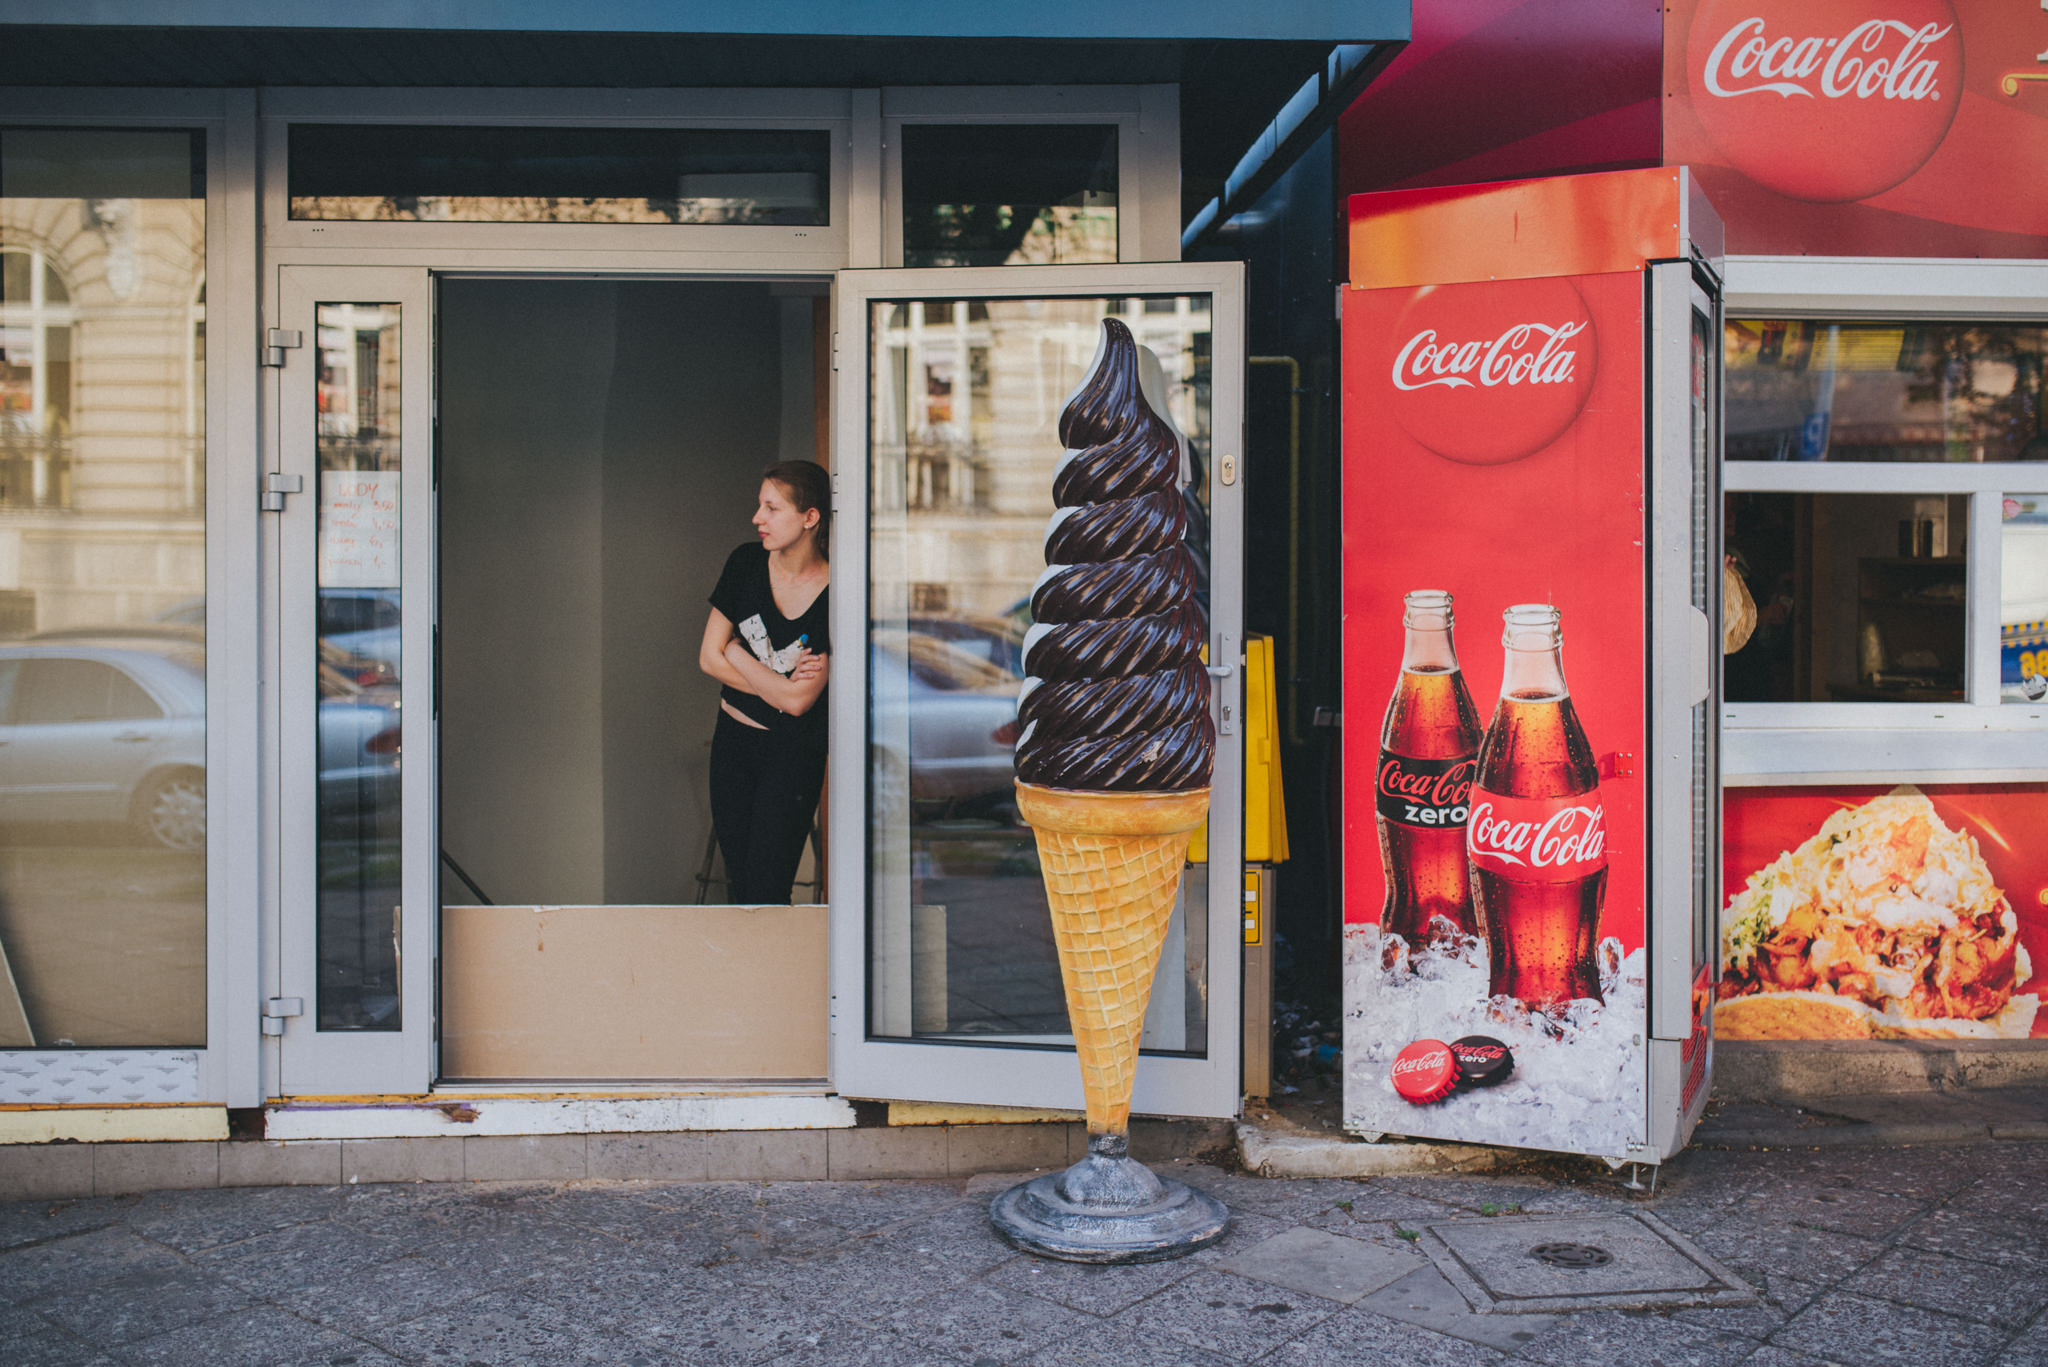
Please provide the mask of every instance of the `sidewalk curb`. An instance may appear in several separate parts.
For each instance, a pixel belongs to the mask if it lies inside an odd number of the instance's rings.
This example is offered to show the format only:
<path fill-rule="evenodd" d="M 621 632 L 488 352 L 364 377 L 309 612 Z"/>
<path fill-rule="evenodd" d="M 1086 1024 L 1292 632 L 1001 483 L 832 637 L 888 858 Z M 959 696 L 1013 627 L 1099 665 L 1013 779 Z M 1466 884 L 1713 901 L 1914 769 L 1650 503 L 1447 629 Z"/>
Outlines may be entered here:
<path fill-rule="evenodd" d="M 1950 1145 L 1988 1143 L 2002 1136 L 1982 1123 L 1962 1124 L 1856 1124 L 1802 1128 L 1695 1130 L 1688 1147 L 1732 1147 L 1781 1148 L 1851 1146 Z"/>
<path fill-rule="evenodd" d="M 1498 1169 L 1520 1156 L 1514 1151 L 1486 1147 L 1438 1143 L 1396 1142 L 1369 1143 L 1359 1140 L 1323 1134 L 1281 1131 L 1246 1122 L 1238 1122 L 1235 1127 L 1239 1157 L 1247 1171 L 1268 1178 L 1352 1178 L 1397 1175 L 1486 1172 Z"/>

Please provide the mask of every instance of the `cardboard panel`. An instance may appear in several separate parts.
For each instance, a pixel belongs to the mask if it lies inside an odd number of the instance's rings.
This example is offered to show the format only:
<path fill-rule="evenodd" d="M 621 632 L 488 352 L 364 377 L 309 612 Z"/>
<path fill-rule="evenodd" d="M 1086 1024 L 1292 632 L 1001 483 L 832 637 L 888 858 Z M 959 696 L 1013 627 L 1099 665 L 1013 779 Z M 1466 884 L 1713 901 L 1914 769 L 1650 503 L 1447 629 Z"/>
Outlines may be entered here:
<path fill-rule="evenodd" d="M 442 908 L 442 1072 L 450 1079 L 556 1081 L 780 1081 L 824 1079 L 827 1069 L 827 908 L 817 905 L 774 907 L 503 907 L 449 906 Z"/>

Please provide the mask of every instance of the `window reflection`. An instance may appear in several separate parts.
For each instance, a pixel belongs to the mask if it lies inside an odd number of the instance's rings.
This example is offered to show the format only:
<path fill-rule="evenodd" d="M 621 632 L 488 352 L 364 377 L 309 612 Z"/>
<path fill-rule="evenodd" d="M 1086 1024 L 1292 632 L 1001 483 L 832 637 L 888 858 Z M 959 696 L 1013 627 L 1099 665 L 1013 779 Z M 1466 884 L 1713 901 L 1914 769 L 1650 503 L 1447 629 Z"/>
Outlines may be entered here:
<path fill-rule="evenodd" d="M 1118 260 L 1118 129 L 1112 125 L 909 125 L 901 129 L 904 266 L 958 266 L 1111 262 Z"/>
<path fill-rule="evenodd" d="M 196 1046 L 205 1044 L 206 692 L 203 361 L 197 350 L 205 234 L 202 139 L 188 131 L 0 128 L 0 1048 Z"/>
<path fill-rule="evenodd" d="M 397 304 L 323 303 L 316 308 L 317 361 L 316 442 L 319 472 L 318 629 L 318 1020 L 320 1029 L 399 1029 L 401 672 L 400 475 L 402 465 L 401 310 Z"/>
<path fill-rule="evenodd" d="M 1193 465 L 1190 542 L 1206 590 L 1207 516 L 1201 497 L 1209 448 L 1210 301 L 1203 295 L 1141 299 L 912 300 L 877 303 L 872 317 L 869 766 L 873 1033 L 884 1036 L 944 1036 L 1047 1045 L 1067 1040 L 1066 1008 L 1033 834 L 1015 811 L 1013 754 L 1030 590 L 1044 568 L 1042 549 L 1058 459 L 1057 417 L 1094 355 L 1103 316 L 1119 316 L 1161 363 L 1154 399 L 1189 436 Z M 1205 924 L 1206 876 L 1190 869 L 1154 991 L 1145 1047 L 1201 1052 L 1206 1034 L 1203 934 L 1187 931 Z"/>
<path fill-rule="evenodd" d="M 294 124 L 290 129 L 289 214 L 297 220 L 755 225 L 822 225 L 828 222 L 829 136 L 824 130 L 693 129 Z"/>
<path fill-rule="evenodd" d="M 1779 318 L 1737 318 L 1726 322 L 1726 458 L 1733 460 L 1810 460 L 1888 462 L 2048 461 L 2048 427 L 2044 427 L 2044 394 L 2048 394 L 2048 328 L 2041 325 L 1814 321 Z"/>

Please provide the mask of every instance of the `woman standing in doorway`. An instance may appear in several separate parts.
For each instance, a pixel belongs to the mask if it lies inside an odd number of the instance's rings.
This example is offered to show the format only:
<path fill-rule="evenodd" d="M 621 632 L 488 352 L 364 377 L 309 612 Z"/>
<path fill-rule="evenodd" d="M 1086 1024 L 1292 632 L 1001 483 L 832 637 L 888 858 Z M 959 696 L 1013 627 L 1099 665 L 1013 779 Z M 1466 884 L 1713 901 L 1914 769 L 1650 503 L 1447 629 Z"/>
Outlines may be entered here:
<path fill-rule="evenodd" d="M 771 465 L 764 473 L 753 522 L 758 538 L 733 550 L 713 592 L 700 650 L 700 668 L 723 685 L 710 759 L 710 795 L 714 828 L 727 873 L 729 901 L 741 905 L 786 904 L 820 798 L 827 744 L 825 697 L 829 662 L 827 537 L 830 515 L 830 480 L 823 468 L 806 460 Z"/>

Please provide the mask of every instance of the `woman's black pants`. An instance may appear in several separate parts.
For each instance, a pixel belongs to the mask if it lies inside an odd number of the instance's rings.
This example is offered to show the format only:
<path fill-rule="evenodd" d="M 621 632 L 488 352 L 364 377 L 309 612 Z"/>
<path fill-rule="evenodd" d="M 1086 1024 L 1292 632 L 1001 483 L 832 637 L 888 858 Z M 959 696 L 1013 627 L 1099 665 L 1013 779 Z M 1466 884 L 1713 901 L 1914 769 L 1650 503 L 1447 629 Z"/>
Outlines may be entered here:
<path fill-rule="evenodd" d="M 741 723 L 721 709 L 715 728 L 709 767 L 710 798 L 714 828 L 728 880 L 727 902 L 736 905 L 788 905 L 794 880 L 818 805 L 826 760 L 825 750 L 816 740 L 790 736 L 789 729 L 766 731 Z"/>

